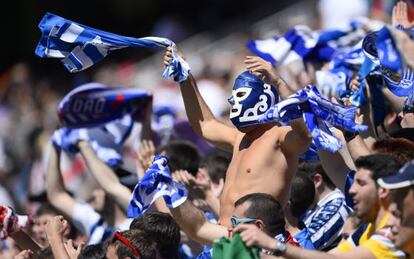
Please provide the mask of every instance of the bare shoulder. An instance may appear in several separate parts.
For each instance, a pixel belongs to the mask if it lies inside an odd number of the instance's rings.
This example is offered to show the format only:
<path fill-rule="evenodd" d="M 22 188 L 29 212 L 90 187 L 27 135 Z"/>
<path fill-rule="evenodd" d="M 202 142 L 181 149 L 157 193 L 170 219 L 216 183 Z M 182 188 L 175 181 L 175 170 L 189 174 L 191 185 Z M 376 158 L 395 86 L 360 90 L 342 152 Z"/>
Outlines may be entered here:
<path fill-rule="evenodd" d="M 299 135 L 295 131 L 291 126 L 281 126 L 276 129 L 275 128 L 274 136 L 276 143 L 277 143 L 281 146 L 284 153 L 294 155 L 298 155 L 303 153 L 308 149 L 311 139 L 304 139 Z"/>
<path fill-rule="evenodd" d="M 288 133 L 292 131 L 292 127 L 290 126 L 276 126 L 272 128 L 271 131 L 272 136 L 274 137 L 276 141 L 280 141 L 285 138 L 285 137 Z"/>

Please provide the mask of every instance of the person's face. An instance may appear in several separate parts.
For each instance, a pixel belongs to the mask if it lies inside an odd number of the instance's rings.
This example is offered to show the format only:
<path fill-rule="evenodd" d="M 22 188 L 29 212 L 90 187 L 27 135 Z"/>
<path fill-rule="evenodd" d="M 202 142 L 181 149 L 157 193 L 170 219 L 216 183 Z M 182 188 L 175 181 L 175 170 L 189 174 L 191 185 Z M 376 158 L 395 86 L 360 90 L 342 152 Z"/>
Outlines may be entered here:
<path fill-rule="evenodd" d="M 345 221 L 343 227 L 342 234 L 342 239 L 344 240 L 348 239 L 351 234 L 356 230 L 355 228 L 354 221 L 355 217 L 348 217 Z"/>
<path fill-rule="evenodd" d="M 401 226 L 407 227 L 414 228 L 414 188 L 412 187 L 408 187 L 404 189 L 399 191 L 399 197 L 397 197 L 397 209 L 400 211 L 401 215 Z"/>
<path fill-rule="evenodd" d="M 92 195 L 88 202 L 94 209 L 94 210 L 99 212 L 103 211 L 105 204 L 105 194 L 104 190 L 100 189 L 95 189 L 92 193 Z"/>
<path fill-rule="evenodd" d="M 394 239 L 393 241 L 396 247 L 405 251 L 412 253 L 414 246 L 414 227 L 405 226 L 401 225 L 401 212 L 398 208 L 397 202 L 391 202 L 388 207 L 388 211 L 391 213 L 391 217 L 388 223 L 391 226 Z"/>
<path fill-rule="evenodd" d="M 40 244 L 42 246 L 46 246 L 49 244 L 46 233 L 45 229 L 46 223 L 50 220 L 52 220 L 55 215 L 53 214 L 42 214 L 34 218 L 34 223 L 32 227 L 33 236 L 34 240 Z"/>
<path fill-rule="evenodd" d="M 392 203 L 395 203 L 396 206 L 395 211 L 398 216 L 400 216 L 401 220 L 401 226 L 405 226 L 407 227 L 414 228 L 414 188 L 412 187 L 408 187 L 400 189 L 394 191 L 393 194 L 393 199 Z"/>
<path fill-rule="evenodd" d="M 371 173 L 368 169 L 359 168 L 356 173 L 354 182 L 351 187 L 349 192 L 353 199 L 354 205 L 354 209 L 356 212 L 357 217 L 364 221 L 371 222 L 375 221 L 378 212 L 380 207 L 379 197 L 377 191 L 377 187 L 374 181 L 371 177 Z"/>

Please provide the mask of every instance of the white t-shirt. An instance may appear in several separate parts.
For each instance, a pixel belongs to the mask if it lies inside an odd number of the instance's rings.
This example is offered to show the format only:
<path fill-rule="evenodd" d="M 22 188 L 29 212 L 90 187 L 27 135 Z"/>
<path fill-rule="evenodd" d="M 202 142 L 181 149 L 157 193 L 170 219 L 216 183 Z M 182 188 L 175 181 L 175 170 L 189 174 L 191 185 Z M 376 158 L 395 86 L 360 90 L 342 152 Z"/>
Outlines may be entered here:
<path fill-rule="evenodd" d="M 76 203 L 72 216 L 73 222 L 77 228 L 87 235 L 88 239 L 88 244 L 96 244 L 104 241 L 113 235 L 114 231 L 121 231 L 128 230 L 131 223 L 133 219 L 129 218 L 123 221 L 119 226 L 113 227 L 109 226 L 105 221 L 89 204 L 83 203 Z"/>

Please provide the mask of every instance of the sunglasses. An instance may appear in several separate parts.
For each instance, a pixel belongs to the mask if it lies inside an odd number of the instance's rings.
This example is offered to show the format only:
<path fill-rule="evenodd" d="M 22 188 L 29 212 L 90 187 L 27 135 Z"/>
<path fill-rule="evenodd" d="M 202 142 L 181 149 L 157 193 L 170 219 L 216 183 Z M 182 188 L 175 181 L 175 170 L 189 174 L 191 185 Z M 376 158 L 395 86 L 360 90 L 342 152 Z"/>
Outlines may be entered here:
<path fill-rule="evenodd" d="M 230 221 L 231 219 L 232 228 L 235 228 L 237 225 L 242 224 L 248 224 L 253 223 L 257 221 L 257 219 L 249 218 L 239 218 L 235 216 L 231 216 Z"/>
<path fill-rule="evenodd" d="M 129 248 L 138 259 L 142 258 L 137 248 L 129 242 L 129 240 L 124 237 L 119 231 L 116 231 L 113 237 L 112 238 L 111 243 L 116 243 L 114 242 L 119 241 Z"/>

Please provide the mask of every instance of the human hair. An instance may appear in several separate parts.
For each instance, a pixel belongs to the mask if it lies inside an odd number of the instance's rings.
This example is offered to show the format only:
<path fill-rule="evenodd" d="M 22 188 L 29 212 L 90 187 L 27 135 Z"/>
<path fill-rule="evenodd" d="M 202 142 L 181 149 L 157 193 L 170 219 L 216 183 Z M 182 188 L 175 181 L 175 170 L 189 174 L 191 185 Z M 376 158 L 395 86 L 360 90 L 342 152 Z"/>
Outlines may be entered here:
<path fill-rule="evenodd" d="M 196 146 L 190 142 L 186 141 L 171 141 L 166 145 L 160 147 L 157 151 L 158 154 L 164 152 L 167 157 L 169 161 L 168 166 L 171 172 L 179 170 L 185 170 L 194 176 L 195 176 L 198 170 L 199 165 L 200 161 L 200 156 Z"/>
<path fill-rule="evenodd" d="M 156 243 L 148 234 L 143 231 L 137 230 L 128 230 L 120 233 L 125 239 L 129 241 L 131 245 L 137 249 L 139 253 L 141 258 L 150 259 L 156 259 L 157 251 Z M 117 256 L 121 259 L 126 257 L 130 257 L 132 259 L 139 259 L 135 255 L 132 249 L 122 242 L 116 239 L 117 244 L 116 251 Z"/>
<path fill-rule="evenodd" d="M 80 254 L 78 259 L 106 259 L 106 250 L 107 248 L 105 244 L 103 243 L 99 243 L 97 244 L 89 245 L 83 248 Z"/>
<path fill-rule="evenodd" d="M 297 172 L 297 173 L 292 182 L 289 201 L 290 201 L 290 212 L 294 218 L 299 218 L 305 212 L 306 212 L 313 203 L 315 199 L 315 187 L 313 182 L 307 174 L 303 172 Z"/>
<path fill-rule="evenodd" d="M 414 128 L 403 128 L 396 130 L 390 133 L 390 137 L 397 138 L 403 138 L 408 140 L 412 142 L 414 142 Z"/>
<path fill-rule="evenodd" d="M 271 236 L 275 236 L 285 230 L 285 221 L 284 216 L 283 209 L 280 203 L 274 198 L 270 194 L 262 193 L 252 193 L 244 196 L 238 199 L 235 203 L 235 208 L 247 202 L 251 202 L 249 208 L 244 212 L 244 216 L 250 218 L 258 219 L 262 220 L 265 226 L 266 230 Z"/>
<path fill-rule="evenodd" d="M 399 169 L 401 165 L 393 156 L 385 154 L 371 154 L 373 155 L 361 156 L 355 161 L 355 165 L 357 169 L 365 169 L 371 171 L 370 175 L 376 184 L 377 179 L 395 174 Z"/>
<path fill-rule="evenodd" d="M 41 203 L 40 207 L 37 210 L 35 214 L 37 216 L 45 214 L 58 215 L 60 214 L 60 212 L 48 202 L 43 202 L 45 203 Z"/>
<path fill-rule="evenodd" d="M 229 153 L 216 148 L 213 148 L 205 157 L 202 161 L 200 167 L 205 167 L 207 170 L 212 182 L 218 184 L 220 180 L 221 179 L 225 180 L 226 173 L 231 160 L 231 154 Z"/>
<path fill-rule="evenodd" d="M 319 162 L 304 162 L 298 166 L 298 172 L 302 172 L 306 174 L 312 179 L 317 174 L 321 175 L 323 181 L 325 185 L 332 189 L 336 187 L 335 185 L 328 176 L 323 168 L 321 163 Z"/>
<path fill-rule="evenodd" d="M 384 139 L 376 141 L 373 145 L 372 150 L 376 153 L 384 154 L 388 154 L 394 157 L 400 164 L 404 164 L 410 161 L 414 158 L 414 143 L 404 138 L 397 138 L 389 137 Z"/>
<path fill-rule="evenodd" d="M 175 221 L 172 216 L 166 213 L 158 212 L 146 212 L 143 216 L 135 218 L 132 222 L 130 226 L 130 230 L 140 230 L 145 232 L 155 240 L 161 257 L 166 259 L 169 258 L 173 259 L 178 257 L 178 253 L 180 242 L 180 229 L 178 225 Z"/>

